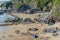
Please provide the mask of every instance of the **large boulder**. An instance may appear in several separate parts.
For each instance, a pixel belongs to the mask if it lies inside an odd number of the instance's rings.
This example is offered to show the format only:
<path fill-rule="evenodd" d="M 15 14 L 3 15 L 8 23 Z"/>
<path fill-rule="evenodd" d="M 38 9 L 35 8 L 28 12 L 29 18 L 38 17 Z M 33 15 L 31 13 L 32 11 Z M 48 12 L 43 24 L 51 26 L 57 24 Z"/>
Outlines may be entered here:
<path fill-rule="evenodd" d="M 27 18 L 23 20 L 25 21 L 22 23 L 34 23 L 33 19 L 32 21 L 31 18 Z"/>
<path fill-rule="evenodd" d="M 29 9 L 30 9 L 32 8 L 28 5 L 25 5 L 25 3 L 20 9 L 19 7 L 18 12 L 22 12 L 22 13 Z"/>

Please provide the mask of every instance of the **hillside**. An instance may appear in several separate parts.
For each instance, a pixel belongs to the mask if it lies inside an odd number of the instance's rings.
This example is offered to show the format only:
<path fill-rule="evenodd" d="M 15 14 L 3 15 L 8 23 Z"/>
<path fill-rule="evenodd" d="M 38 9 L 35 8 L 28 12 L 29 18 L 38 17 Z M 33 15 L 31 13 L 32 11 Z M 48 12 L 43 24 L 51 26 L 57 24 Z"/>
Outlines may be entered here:
<path fill-rule="evenodd" d="M 36 8 L 40 10 L 45 12 L 46 11 L 50 11 L 52 7 L 53 1 L 54 0 L 16 0 L 18 1 L 14 0 L 11 0 L 11 2 L 15 5 L 9 4 L 9 6 L 7 6 L 9 2 L 6 2 L 1 5 L 1 7 L 10 7 L 13 9 L 17 9 L 21 8 L 24 4 L 27 5 L 29 5 L 32 9 L 36 9 Z M 12 6 L 13 7 L 11 7 L 11 6 Z"/>
<path fill-rule="evenodd" d="M 18 1 L 14 0 L 10 0 L 13 1 L 16 3 L 17 2 L 16 6 L 18 7 L 17 4 L 23 4 L 21 5 L 26 4 L 32 7 L 33 8 L 38 8 L 42 11 L 49 11 L 51 8 L 51 6 L 49 10 L 49 8 L 48 4 L 49 5 L 50 2 L 52 7 L 52 4 L 53 0 L 16 0 Z M 20 7 L 21 7 L 21 6 L 20 5 Z"/>
<path fill-rule="evenodd" d="M 59 21 L 60 19 L 60 0 L 55 0 L 53 4 L 53 6 L 51 12 L 51 17 L 54 17 L 52 18 Z"/>

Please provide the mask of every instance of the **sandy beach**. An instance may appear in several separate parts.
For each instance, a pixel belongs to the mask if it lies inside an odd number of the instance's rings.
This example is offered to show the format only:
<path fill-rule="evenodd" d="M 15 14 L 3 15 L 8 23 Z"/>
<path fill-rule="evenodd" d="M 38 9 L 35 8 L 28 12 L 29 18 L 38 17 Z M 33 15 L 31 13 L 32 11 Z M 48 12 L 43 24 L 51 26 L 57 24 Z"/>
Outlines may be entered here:
<path fill-rule="evenodd" d="M 58 37 L 58 40 L 60 40 L 59 36 L 60 38 L 60 35 L 56 37 L 53 37 L 51 33 L 44 34 L 43 35 L 42 30 L 49 27 L 56 27 L 60 28 L 60 23 L 55 23 L 54 25 L 50 26 L 47 25 L 49 24 L 41 24 L 37 23 L 25 24 L 21 24 L 20 22 L 20 24 L 8 26 L 6 27 L 10 27 L 9 28 L 0 33 L 0 40 L 57 40 Z M 27 18 L 32 18 L 32 19 L 37 17 L 37 14 L 31 15 L 25 14 L 27 15 L 24 14 L 13 14 L 17 16 L 18 15 L 18 17 L 22 18 L 29 17 Z M 29 28 L 37 28 L 39 30 L 35 31 L 29 31 L 28 32 Z M 37 38 L 34 38 L 33 35 L 36 34 L 40 37 Z"/>

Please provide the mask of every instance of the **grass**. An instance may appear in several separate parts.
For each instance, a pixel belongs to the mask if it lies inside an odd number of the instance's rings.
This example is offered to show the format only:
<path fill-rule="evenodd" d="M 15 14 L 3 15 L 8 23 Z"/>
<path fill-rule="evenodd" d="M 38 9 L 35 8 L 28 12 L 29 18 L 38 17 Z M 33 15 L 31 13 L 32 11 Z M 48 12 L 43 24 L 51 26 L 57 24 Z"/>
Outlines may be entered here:
<path fill-rule="evenodd" d="M 60 7 L 60 0 L 55 0 L 54 3 L 54 4 L 56 7 L 57 8 L 55 9 L 59 9 L 55 11 L 57 11 L 57 14 L 55 15 L 60 16 L 60 12 L 59 11 L 60 10 L 59 8 Z"/>
<path fill-rule="evenodd" d="M 60 13 L 57 13 L 57 16 L 60 16 Z"/>
<path fill-rule="evenodd" d="M 54 5 L 59 5 L 60 7 L 60 0 L 54 0 Z"/>
<path fill-rule="evenodd" d="M 19 8 L 23 5 L 18 3 L 16 4 L 15 4 L 14 8 Z"/>

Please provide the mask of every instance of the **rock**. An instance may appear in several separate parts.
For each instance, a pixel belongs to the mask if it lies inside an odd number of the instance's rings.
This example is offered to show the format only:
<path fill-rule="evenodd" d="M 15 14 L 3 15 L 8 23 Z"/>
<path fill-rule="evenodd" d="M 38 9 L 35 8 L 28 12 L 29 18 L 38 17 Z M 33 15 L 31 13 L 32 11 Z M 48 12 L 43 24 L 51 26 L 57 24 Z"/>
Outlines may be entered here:
<path fill-rule="evenodd" d="M 23 6 L 22 4 L 22 7 L 18 9 L 18 12 L 24 13 L 29 9 L 30 9 L 32 8 L 28 5 L 24 4 Z"/>
<path fill-rule="evenodd" d="M 16 22 L 22 22 L 23 18 L 16 17 L 14 20 Z"/>
<path fill-rule="evenodd" d="M 55 36 L 55 37 L 59 35 L 58 33 L 54 33 L 54 34 L 51 35 L 54 36 Z"/>
<path fill-rule="evenodd" d="M 49 19 L 47 24 L 53 25 L 54 23 L 55 25 L 55 20 L 51 19 Z"/>
<path fill-rule="evenodd" d="M 0 15 L 4 14 L 3 10 L 2 13 L 0 10 Z"/>
<path fill-rule="evenodd" d="M 24 19 L 24 22 L 22 23 L 33 23 L 35 22 L 30 19 L 32 18 L 28 18 Z"/>
<path fill-rule="evenodd" d="M 28 31 L 37 31 L 39 29 L 35 28 L 29 28 Z"/>
<path fill-rule="evenodd" d="M 16 35 L 17 34 L 20 34 L 20 30 L 15 30 Z"/>
<path fill-rule="evenodd" d="M 28 32 L 24 33 L 20 33 L 23 35 L 34 35 L 32 33 Z"/>
<path fill-rule="evenodd" d="M 55 33 L 59 30 L 58 29 L 57 27 L 49 27 L 51 28 L 44 29 L 43 32 L 46 33 Z"/>

